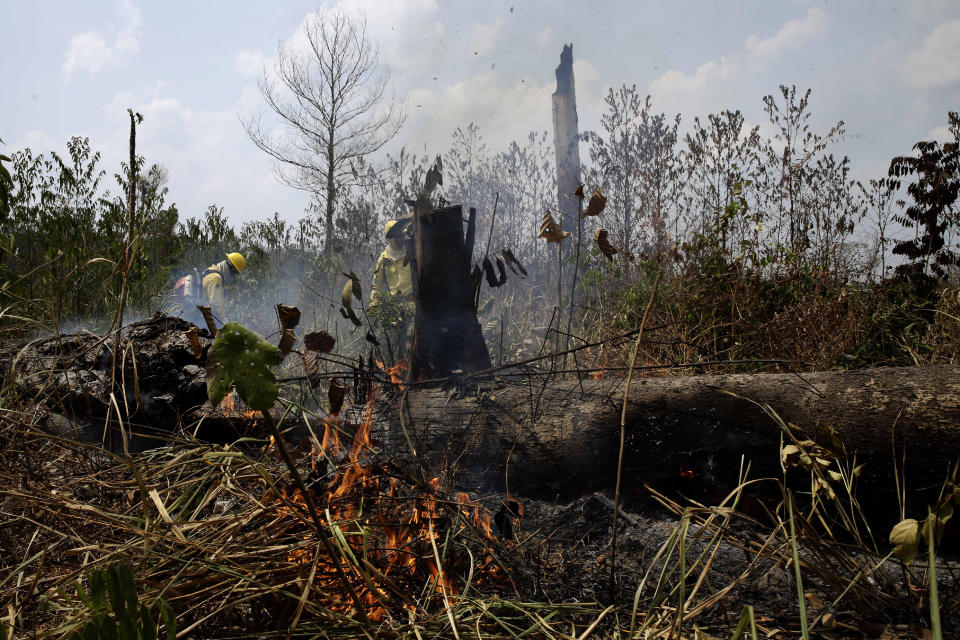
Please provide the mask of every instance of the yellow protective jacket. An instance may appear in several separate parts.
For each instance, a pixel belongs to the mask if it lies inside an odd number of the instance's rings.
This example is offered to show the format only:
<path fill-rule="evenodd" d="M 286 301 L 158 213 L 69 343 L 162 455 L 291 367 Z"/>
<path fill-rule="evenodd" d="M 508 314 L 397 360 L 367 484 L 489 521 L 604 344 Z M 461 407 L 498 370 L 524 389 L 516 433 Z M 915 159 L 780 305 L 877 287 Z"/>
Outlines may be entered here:
<path fill-rule="evenodd" d="M 203 273 L 201 284 L 202 288 L 205 293 L 208 302 L 216 314 L 223 318 L 225 313 L 225 298 L 223 290 L 224 283 L 233 279 L 233 274 L 226 260 L 221 262 L 210 266 Z"/>
<path fill-rule="evenodd" d="M 374 271 L 370 302 L 371 311 L 385 298 L 398 298 L 403 301 L 411 300 L 412 296 L 412 267 L 410 263 L 404 264 L 407 255 L 401 251 L 394 255 L 389 246 L 382 253 L 378 260 Z"/>

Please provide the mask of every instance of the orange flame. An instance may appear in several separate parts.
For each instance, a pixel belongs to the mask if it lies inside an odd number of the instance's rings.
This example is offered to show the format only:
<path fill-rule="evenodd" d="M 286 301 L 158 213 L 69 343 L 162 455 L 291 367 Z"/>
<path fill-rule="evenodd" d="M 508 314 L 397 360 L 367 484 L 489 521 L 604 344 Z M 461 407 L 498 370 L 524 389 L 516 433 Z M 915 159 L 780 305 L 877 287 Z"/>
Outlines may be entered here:
<path fill-rule="evenodd" d="M 405 375 L 410 367 L 405 357 L 397 360 L 393 366 L 388 368 L 381 361 L 377 360 L 376 361 L 377 366 L 386 373 L 391 383 L 401 389 L 405 388 L 403 384 Z"/>
<path fill-rule="evenodd" d="M 455 596 L 461 591 L 451 567 L 463 565 L 452 554 L 437 562 L 434 547 L 452 525 L 444 506 L 441 477 L 433 477 L 421 492 L 380 471 L 368 455 L 374 445 L 371 435 L 378 389 L 374 387 L 346 457 L 341 457 L 344 446 L 338 438 L 335 420 L 325 423 L 324 438 L 310 451 L 314 459 L 325 454 L 332 461 L 342 461 L 342 465 L 331 481 L 321 491 L 317 483 L 309 490 L 323 525 L 338 524 L 347 545 L 360 557 L 367 558 L 380 573 L 354 573 L 347 567 L 351 580 L 363 577 L 354 584 L 363 609 L 371 620 L 380 621 L 390 618 L 395 589 L 385 589 L 387 577 L 397 585 L 414 590 L 425 583 L 437 595 Z M 335 603 L 327 605 L 346 613 L 353 607 L 337 572 L 335 561 L 319 552 L 314 531 L 307 530 L 287 549 L 286 558 L 293 566 L 311 565 L 322 591 L 331 595 Z M 460 510 L 464 522 L 492 537 L 490 515 L 465 492 L 455 494 L 456 509 Z M 275 505 L 276 515 L 283 519 L 303 519 L 307 501 L 299 490 L 281 487 L 279 496 L 266 501 Z M 480 585 L 489 580 L 499 581 L 502 570 L 486 556 L 476 560 L 475 578 Z M 395 604 L 407 608 L 414 606 L 401 597 Z"/>

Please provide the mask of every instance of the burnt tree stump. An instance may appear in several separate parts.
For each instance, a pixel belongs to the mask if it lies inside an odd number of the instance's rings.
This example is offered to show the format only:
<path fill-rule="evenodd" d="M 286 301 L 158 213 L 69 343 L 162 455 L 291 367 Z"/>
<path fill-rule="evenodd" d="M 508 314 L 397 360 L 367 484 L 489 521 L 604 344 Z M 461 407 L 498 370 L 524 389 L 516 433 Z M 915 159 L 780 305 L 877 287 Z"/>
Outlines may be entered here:
<path fill-rule="evenodd" d="M 416 305 L 415 327 L 409 375 L 412 381 L 451 376 L 459 372 L 483 370 L 491 367 L 490 357 L 474 308 L 474 288 L 470 273 L 472 255 L 464 238 L 462 207 L 458 205 L 429 211 L 418 211 L 414 215 L 414 293 Z"/>

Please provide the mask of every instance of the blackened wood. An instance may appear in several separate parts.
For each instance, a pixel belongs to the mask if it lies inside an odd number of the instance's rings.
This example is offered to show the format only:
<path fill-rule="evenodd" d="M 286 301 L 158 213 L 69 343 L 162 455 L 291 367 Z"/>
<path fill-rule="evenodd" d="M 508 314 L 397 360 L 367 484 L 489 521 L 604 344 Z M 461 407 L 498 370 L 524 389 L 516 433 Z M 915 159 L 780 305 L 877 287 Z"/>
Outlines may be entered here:
<path fill-rule="evenodd" d="M 491 367 L 490 356 L 474 309 L 473 286 L 470 276 L 471 255 L 467 253 L 464 237 L 461 206 L 453 206 L 416 214 L 415 224 L 415 279 L 416 319 L 411 363 L 409 374 L 412 380 L 451 376 L 458 371 L 469 372 Z"/>
<path fill-rule="evenodd" d="M 942 365 L 794 374 L 744 374 L 641 378 L 631 387 L 626 419 L 625 491 L 642 490 L 643 483 L 689 475 L 717 487 L 735 486 L 742 456 L 751 464 L 751 477 L 780 476 L 781 428 L 756 402 L 768 405 L 784 420 L 795 425 L 798 439 L 809 438 L 838 453 L 845 450 L 850 459 L 865 465 L 857 482 L 860 502 L 896 506 L 894 456 L 906 476 L 909 506 L 922 512 L 960 456 L 960 366 Z M 433 474 L 445 466 L 455 468 L 462 489 L 484 491 L 509 489 L 513 494 L 551 498 L 611 487 L 615 478 L 623 381 L 584 381 L 585 394 L 576 381 L 534 382 L 531 386 L 514 384 L 480 394 L 452 395 L 450 389 L 411 390 L 405 396 L 405 425 L 423 465 Z M 399 399 L 378 435 L 393 457 L 410 451 L 398 421 Z M 810 489 L 805 474 L 791 471 Z"/>

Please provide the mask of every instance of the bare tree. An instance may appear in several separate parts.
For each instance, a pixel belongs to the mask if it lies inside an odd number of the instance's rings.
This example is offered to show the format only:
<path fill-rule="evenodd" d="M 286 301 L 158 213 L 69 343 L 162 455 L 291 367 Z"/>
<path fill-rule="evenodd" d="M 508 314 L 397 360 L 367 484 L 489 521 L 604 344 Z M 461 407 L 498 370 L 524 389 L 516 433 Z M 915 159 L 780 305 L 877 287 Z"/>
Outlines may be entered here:
<path fill-rule="evenodd" d="M 379 65 L 377 48 L 367 34 L 365 20 L 354 18 L 339 10 L 317 12 L 306 19 L 303 30 L 306 43 L 301 49 L 293 44 L 279 44 L 272 76 L 265 68 L 258 84 L 264 100 L 283 126 L 284 134 L 274 135 L 271 123 L 265 124 L 261 116 L 243 121 L 245 130 L 256 145 L 276 160 L 278 177 L 286 184 L 312 193 L 325 204 L 326 251 L 332 248 L 335 228 L 334 219 L 338 197 L 362 180 L 364 172 L 357 170 L 361 159 L 378 150 L 396 134 L 404 120 L 403 106 L 386 93 L 390 78 L 389 71 Z"/>

